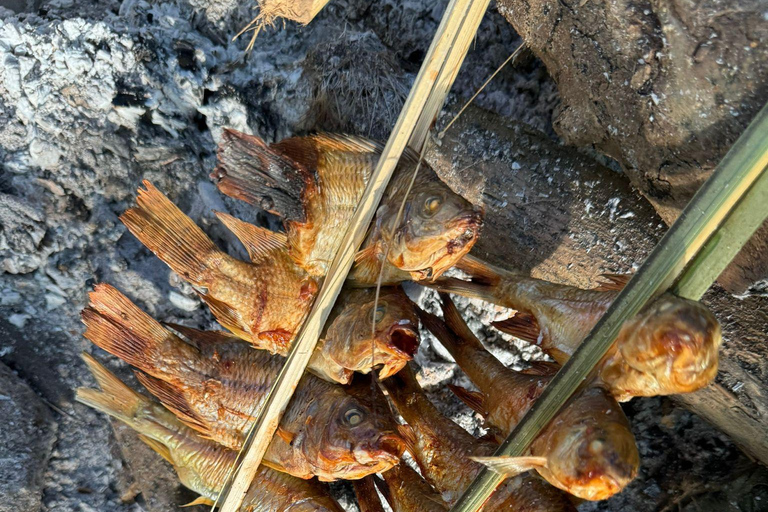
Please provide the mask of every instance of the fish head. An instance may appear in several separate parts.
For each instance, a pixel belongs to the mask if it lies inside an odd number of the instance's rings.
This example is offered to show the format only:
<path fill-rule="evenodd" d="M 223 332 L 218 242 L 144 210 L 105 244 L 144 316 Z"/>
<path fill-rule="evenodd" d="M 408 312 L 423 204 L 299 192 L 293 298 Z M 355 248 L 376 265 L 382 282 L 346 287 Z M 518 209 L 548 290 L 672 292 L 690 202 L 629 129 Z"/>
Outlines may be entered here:
<path fill-rule="evenodd" d="M 412 278 L 419 280 L 429 278 L 434 280 L 468 253 L 477 240 L 483 221 L 483 209 L 474 205 L 450 189 L 430 170 L 425 179 L 418 181 L 409 195 L 405 205 L 401 221 L 397 226 L 393 226 L 399 206 L 393 203 L 386 210 L 386 215 L 390 216 L 389 221 L 381 224 L 389 225 L 392 236 L 389 246 L 388 262 L 398 268 L 411 273 Z"/>
<path fill-rule="evenodd" d="M 718 369 L 718 352 L 722 339 L 720 325 L 711 312 L 700 303 L 677 297 L 671 294 L 665 294 L 640 313 L 628 327 L 633 335 L 624 337 L 618 349 L 626 364 L 646 380 L 649 393 L 658 394 L 671 394 L 692 392 L 713 382 Z"/>
<path fill-rule="evenodd" d="M 326 393 L 316 403 L 302 440 L 302 448 L 307 456 L 316 466 L 316 474 L 332 475 L 340 479 L 358 479 L 374 473 L 385 471 L 398 463 L 405 449 L 405 443 L 398 433 L 395 421 L 381 393 L 377 390 L 382 402 L 376 397 L 375 401 L 361 391 L 357 393 L 340 389 L 338 393 Z"/>
<path fill-rule="evenodd" d="M 379 368 L 379 378 L 384 379 L 399 371 L 413 357 L 419 346 L 418 318 L 412 303 L 400 288 L 383 288 L 377 301 L 373 290 L 354 290 L 345 300 L 344 306 L 332 322 L 327 331 L 322 350 L 325 356 L 334 360 L 336 364 L 353 371 L 367 373 L 373 368 Z"/>
<path fill-rule="evenodd" d="M 590 389 L 568 405 L 548 427 L 546 452 L 548 475 L 544 475 L 550 482 L 576 496 L 588 500 L 603 500 L 619 492 L 638 474 L 639 456 L 635 440 L 628 422 L 619 405 L 603 389 Z"/>

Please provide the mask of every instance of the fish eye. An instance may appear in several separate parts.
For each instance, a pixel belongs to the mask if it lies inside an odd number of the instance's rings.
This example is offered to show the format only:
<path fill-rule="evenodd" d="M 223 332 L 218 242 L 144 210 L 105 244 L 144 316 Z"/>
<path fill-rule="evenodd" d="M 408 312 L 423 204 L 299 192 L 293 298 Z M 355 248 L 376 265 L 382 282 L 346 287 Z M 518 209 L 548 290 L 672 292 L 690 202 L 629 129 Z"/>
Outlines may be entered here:
<path fill-rule="evenodd" d="M 376 323 L 380 323 L 384 318 L 386 311 L 386 305 L 381 304 L 377 307 L 374 314 L 374 322 Z"/>
<path fill-rule="evenodd" d="M 426 216 L 432 216 L 436 214 L 440 209 L 443 203 L 442 197 L 436 196 L 428 196 L 424 203 L 423 211 Z"/>
<path fill-rule="evenodd" d="M 348 426 L 354 427 L 362 423 L 364 419 L 364 415 L 363 412 L 355 408 L 351 408 L 344 413 L 344 420 Z"/>

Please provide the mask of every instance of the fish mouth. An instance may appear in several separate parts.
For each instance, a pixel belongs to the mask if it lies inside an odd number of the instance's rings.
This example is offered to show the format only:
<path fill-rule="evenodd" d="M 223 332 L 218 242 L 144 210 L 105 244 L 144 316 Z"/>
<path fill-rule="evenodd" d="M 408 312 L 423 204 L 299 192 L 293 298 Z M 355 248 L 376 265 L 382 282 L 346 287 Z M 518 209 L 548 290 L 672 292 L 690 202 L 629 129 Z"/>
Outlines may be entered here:
<path fill-rule="evenodd" d="M 405 450 L 405 441 L 397 434 L 393 432 L 383 434 L 379 437 L 375 444 L 378 449 L 378 452 L 386 459 L 388 458 L 396 463 L 400 460 Z"/>
<path fill-rule="evenodd" d="M 391 328 L 388 335 L 391 347 L 397 351 L 402 356 L 410 360 L 415 354 L 419 346 L 419 334 L 413 326 L 409 325 L 396 325 Z"/>

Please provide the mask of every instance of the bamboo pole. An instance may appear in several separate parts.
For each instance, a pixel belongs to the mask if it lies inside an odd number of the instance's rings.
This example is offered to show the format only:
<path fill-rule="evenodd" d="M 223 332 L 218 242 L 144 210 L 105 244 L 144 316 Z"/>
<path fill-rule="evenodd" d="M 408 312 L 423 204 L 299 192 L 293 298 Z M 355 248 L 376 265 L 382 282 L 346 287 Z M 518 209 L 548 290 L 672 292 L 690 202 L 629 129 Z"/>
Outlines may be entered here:
<path fill-rule="evenodd" d="M 451 0 L 449 4 L 393 131 L 385 147 L 358 206 L 355 215 L 336 255 L 310 312 L 292 345 L 285 364 L 278 375 L 246 439 L 231 485 L 219 494 L 223 499 L 222 512 L 234 512 L 239 511 L 246 493 L 276 430 L 282 415 L 306 367 L 326 320 L 353 263 L 355 254 L 362 242 L 389 180 L 417 124 L 430 115 L 433 120 L 442 105 L 448 90 L 464 57 L 470 41 L 474 36 L 477 26 L 465 20 L 482 5 L 485 12 L 489 0 Z M 446 83 L 446 73 L 451 79 Z M 464 54 L 457 53 L 462 47 Z M 443 85 L 436 89 L 437 82 Z M 450 61 L 452 67 L 446 65 Z"/>
<path fill-rule="evenodd" d="M 679 282 L 678 290 L 694 296 L 703 294 L 768 215 L 768 202 L 758 202 L 766 187 L 768 160 L 768 105 L 759 113 L 690 202 L 681 215 L 569 360 L 556 375 L 533 406 L 495 453 L 499 456 L 522 456 L 539 433 L 552 419 L 569 398 L 584 382 L 615 340 L 623 323 L 639 312 L 646 303 Z M 484 468 L 454 506 L 450 512 L 477 512 L 504 477 Z M 702 251 L 706 243 L 709 250 Z"/>

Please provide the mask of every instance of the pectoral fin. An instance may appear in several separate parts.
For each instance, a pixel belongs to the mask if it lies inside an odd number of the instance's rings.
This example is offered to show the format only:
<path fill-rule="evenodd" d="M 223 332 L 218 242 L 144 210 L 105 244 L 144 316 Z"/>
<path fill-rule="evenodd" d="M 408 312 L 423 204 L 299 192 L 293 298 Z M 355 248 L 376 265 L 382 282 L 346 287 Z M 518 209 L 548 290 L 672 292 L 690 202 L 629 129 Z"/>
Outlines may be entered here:
<path fill-rule="evenodd" d="M 599 276 L 605 280 L 605 282 L 599 284 L 593 289 L 596 291 L 621 291 L 632 277 L 630 274 L 612 274 L 606 273 Z"/>
<path fill-rule="evenodd" d="M 497 329 L 529 343 L 534 344 L 539 344 L 540 328 L 537 319 L 532 315 L 523 311 L 517 311 L 514 316 L 505 320 L 494 322 L 491 325 Z"/>
<path fill-rule="evenodd" d="M 215 505 L 214 501 L 208 498 L 200 496 L 188 504 L 182 505 L 182 508 L 190 507 L 192 506 L 201 505 L 211 507 Z"/>
<path fill-rule="evenodd" d="M 468 390 L 462 387 L 449 384 L 448 386 L 451 391 L 463 402 L 474 411 L 482 415 L 487 415 L 487 411 L 484 404 L 485 400 L 485 396 L 482 392 Z"/>
<path fill-rule="evenodd" d="M 276 433 L 277 436 L 290 445 L 295 438 L 295 434 L 286 430 L 282 426 L 278 426 Z"/>
<path fill-rule="evenodd" d="M 522 457 L 508 457 L 504 456 L 496 457 L 493 456 L 489 457 L 470 457 L 471 459 L 484 465 L 496 473 L 509 477 L 513 477 L 533 469 L 539 468 L 543 468 L 547 466 L 547 459 L 543 457 L 526 456 Z"/>

